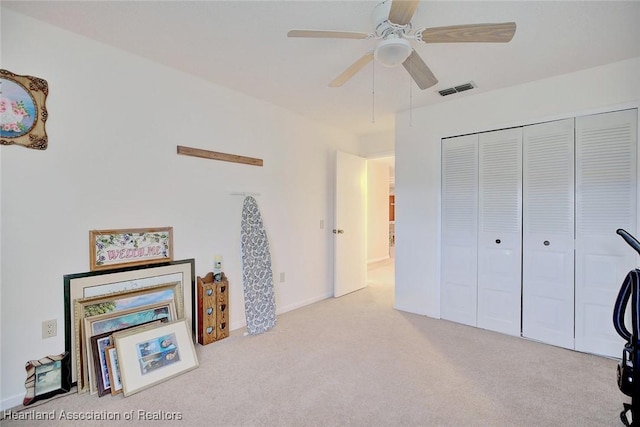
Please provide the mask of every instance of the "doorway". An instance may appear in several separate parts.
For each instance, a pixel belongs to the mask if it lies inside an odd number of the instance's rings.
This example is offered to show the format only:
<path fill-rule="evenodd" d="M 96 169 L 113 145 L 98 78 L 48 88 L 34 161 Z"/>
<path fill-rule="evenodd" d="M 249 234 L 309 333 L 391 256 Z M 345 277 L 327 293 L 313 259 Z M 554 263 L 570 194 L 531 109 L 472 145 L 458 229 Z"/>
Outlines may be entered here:
<path fill-rule="evenodd" d="M 367 159 L 367 284 L 383 284 L 394 286 L 395 252 L 395 156 L 384 157 Z"/>

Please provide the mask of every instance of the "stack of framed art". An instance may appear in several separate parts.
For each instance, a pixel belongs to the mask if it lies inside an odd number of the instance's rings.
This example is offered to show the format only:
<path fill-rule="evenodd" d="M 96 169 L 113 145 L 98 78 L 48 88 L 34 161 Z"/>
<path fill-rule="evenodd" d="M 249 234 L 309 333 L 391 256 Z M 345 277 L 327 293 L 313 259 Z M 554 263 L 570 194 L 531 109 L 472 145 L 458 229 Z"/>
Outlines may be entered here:
<path fill-rule="evenodd" d="M 113 335 L 117 356 L 121 385 L 125 396 L 129 395 L 198 367 L 198 363 L 191 334 L 186 321 L 182 320 L 160 325 L 161 326 L 144 327 L 137 330 L 117 332 Z"/>
<path fill-rule="evenodd" d="M 70 376 L 79 393 L 89 392 L 100 396 L 122 393 L 127 396 L 197 367 L 198 363 L 193 341 L 194 325 L 194 297 L 195 280 L 193 259 L 172 261 L 172 228 L 90 231 L 91 272 L 64 275 L 65 332 L 65 349 L 69 356 Z"/>

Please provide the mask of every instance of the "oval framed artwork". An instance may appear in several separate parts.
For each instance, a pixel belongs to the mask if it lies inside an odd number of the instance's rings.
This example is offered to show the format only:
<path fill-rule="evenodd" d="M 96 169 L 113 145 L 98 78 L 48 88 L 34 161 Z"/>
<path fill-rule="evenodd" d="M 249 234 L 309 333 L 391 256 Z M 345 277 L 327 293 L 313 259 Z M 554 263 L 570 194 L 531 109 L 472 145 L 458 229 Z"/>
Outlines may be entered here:
<path fill-rule="evenodd" d="M 0 69 L 0 145 L 20 145 L 30 148 L 43 150 L 47 148 L 48 140 L 45 129 L 45 125 L 48 115 L 45 104 L 48 93 L 48 85 L 46 81 L 38 77 L 17 75 L 6 70 Z"/>

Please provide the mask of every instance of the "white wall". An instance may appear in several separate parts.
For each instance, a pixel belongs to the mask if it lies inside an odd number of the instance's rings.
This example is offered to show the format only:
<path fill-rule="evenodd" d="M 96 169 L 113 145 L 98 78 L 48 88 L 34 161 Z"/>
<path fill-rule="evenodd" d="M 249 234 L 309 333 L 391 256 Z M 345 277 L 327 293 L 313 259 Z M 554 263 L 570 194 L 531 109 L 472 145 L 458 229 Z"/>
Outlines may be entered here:
<path fill-rule="evenodd" d="M 15 146 L 1 146 L 1 238 L 2 268 L 1 391 L 2 409 L 21 403 L 24 396 L 25 362 L 64 351 L 63 275 L 89 271 L 88 230 L 97 229 L 168 226 L 174 227 L 175 259 L 195 258 L 196 276 L 210 272 L 215 253 L 224 256 L 224 269 L 230 281 L 230 329 L 245 325 L 241 277 L 239 232 L 242 197 L 229 195 L 234 191 L 260 192 L 258 201 L 270 241 L 274 276 L 286 271 L 286 283 L 276 283 L 276 302 L 279 313 L 332 296 L 333 259 L 333 185 L 335 149 L 358 154 L 357 137 L 319 125 L 276 107 L 3 9 L 2 14 L 2 67 L 13 72 L 41 77 L 49 82 L 47 133 L 50 147 L 43 152 Z M 176 155 L 177 144 L 264 159 L 264 168 Z M 41 340 L 41 321 L 57 318 L 58 336 Z M 320 230 L 320 220 L 326 220 L 326 227 Z"/>
<path fill-rule="evenodd" d="M 367 162 L 367 262 L 374 262 L 389 259 L 389 167 L 385 161 L 379 161 L 370 158 Z"/>
<path fill-rule="evenodd" d="M 637 107 L 640 102 L 640 57 L 630 60 L 495 91 L 475 95 L 469 94 L 429 107 L 413 110 L 412 126 L 408 127 L 407 111 L 396 116 L 395 150 L 396 156 L 396 281 L 395 307 L 402 310 L 436 317 L 440 317 L 440 140 L 445 137 L 582 115 L 626 107 Z"/>
<path fill-rule="evenodd" d="M 394 152 L 394 144 L 395 140 L 394 131 L 385 131 L 381 132 L 373 133 L 359 136 L 359 155 L 364 157 L 371 158 L 386 156 L 393 156 Z"/>

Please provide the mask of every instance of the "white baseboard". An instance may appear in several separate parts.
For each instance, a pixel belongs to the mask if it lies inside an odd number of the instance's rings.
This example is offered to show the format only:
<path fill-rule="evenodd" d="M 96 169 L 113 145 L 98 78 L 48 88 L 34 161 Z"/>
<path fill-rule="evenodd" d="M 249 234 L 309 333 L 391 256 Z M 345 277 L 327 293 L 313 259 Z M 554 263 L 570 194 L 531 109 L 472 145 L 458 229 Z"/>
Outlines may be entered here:
<path fill-rule="evenodd" d="M 416 309 L 416 307 L 394 303 L 393 307 L 397 310 L 409 313 L 427 316 L 428 317 L 439 319 L 440 317 L 436 317 L 424 310 L 420 309 Z"/>
<path fill-rule="evenodd" d="M 323 300 L 332 297 L 333 293 L 331 293 L 324 295 L 312 298 L 299 302 L 278 308 L 276 306 L 276 314 L 278 315 L 309 305 Z M 240 329 L 246 327 L 246 321 L 241 321 L 230 324 L 230 331 Z"/>
<path fill-rule="evenodd" d="M 296 303 L 288 305 L 276 310 L 276 314 L 281 314 L 315 303 L 334 296 L 332 291 L 331 293 L 319 296 L 306 300 Z"/>
<path fill-rule="evenodd" d="M 367 261 L 368 264 L 384 261 L 390 259 L 390 256 L 384 256 L 386 257 L 382 257 L 373 259 Z"/>

